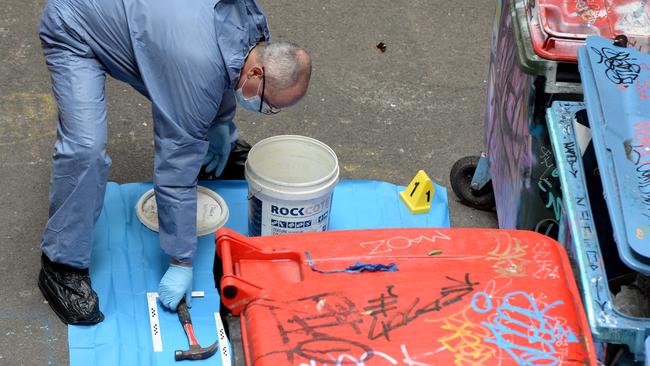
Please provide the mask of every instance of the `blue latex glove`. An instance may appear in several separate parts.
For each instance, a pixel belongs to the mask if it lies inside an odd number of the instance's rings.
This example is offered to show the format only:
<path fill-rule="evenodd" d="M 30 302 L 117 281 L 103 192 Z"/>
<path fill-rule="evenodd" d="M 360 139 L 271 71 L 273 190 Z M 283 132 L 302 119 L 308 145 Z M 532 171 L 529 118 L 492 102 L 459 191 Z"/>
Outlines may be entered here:
<path fill-rule="evenodd" d="M 230 127 L 228 123 L 215 123 L 208 131 L 207 138 L 209 142 L 209 146 L 208 151 L 203 161 L 203 165 L 207 165 L 206 170 L 207 173 L 214 171 L 214 175 L 217 177 L 221 175 L 225 166 L 231 150 L 230 137 Z"/>
<path fill-rule="evenodd" d="M 161 303 L 170 310 L 176 310 L 179 303 L 184 296 L 188 307 L 191 307 L 191 297 L 193 273 L 192 267 L 187 267 L 174 264 L 171 264 L 160 282 L 158 292 Z"/>

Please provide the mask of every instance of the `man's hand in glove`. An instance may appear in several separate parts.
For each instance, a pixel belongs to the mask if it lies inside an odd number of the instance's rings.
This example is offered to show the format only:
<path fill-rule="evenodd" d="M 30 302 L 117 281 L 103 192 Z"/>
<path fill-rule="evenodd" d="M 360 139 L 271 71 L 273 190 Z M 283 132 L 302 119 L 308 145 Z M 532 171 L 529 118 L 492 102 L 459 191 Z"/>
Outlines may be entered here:
<path fill-rule="evenodd" d="M 162 304 L 169 309 L 175 311 L 180 301 L 184 296 L 188 307 L 191 307 L 191 294 L 192 288 L 193 270 L 191 264 L 172 260 L 168 269 L 162 278 L 159 285 L 159 298 Z"/>
<path fill-rule="evenodd" d="M 204 172 L 209 173 L 214 171 L 214 176 L 217 177 L 221 175 L 228 159 L 231 150 L 230 135 L 230 129 L 228 123 L 215 123 L 208 131 L 207 137 L 209 142 L 208 151 L 204 159 L 203 163 L 206 167 Z"/>

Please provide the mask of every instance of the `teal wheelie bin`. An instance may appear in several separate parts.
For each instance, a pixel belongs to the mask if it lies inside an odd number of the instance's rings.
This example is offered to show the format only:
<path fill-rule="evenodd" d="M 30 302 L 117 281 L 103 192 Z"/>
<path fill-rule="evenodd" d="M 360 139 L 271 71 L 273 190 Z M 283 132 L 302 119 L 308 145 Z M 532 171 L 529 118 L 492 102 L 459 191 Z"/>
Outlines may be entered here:
<path fill-rule="evenodd" d="M 648 51 L 650 42 L 650 8 L 644 0 L 498 0 L 493 28 L 484 126 L 485 152 L 481 158 L 477 156 L 461 158 L 451 169 L 450 178 L 452 188 L 460 201 L 478 209 L 496 209 L 500 228 L 534 230 L 556 238 L 562 211 L 562 197 L 557 168 L 546 125 L 545 111 L 554 101 L 582 101 L 582 89 L 577 63 L 577 52 L 588 36 L 597 35 L 612 39 L 624 33 L 632 46 Z"/>
<path fill-rule="evenodd" d="M 627 283 L 636 277 L 650 275 L 650 92 L 650 55 L 600 37 L 591 37 L 579 52 L 579 63 L 584 92 L 584 102 L 554 102 L 546 113 L 553 149 L 557 158 L 558 176 L 561 182 L 563 201 L 563 216 L 560 222 L 559 241 L 564 244 L 577 269 L 575 271 L 595 341 L 610 345 L 624 345 L 616 355 L 630 354 L 629 360 L 649 363 L 647 349 L 650 344 L 650 310 L 644 288 L 639 289 L 638 304 L 626 304 L 617 299 L 621 283 L 625 283 L 617 273 L 622 269 L 614 265 L 608 257 L 617 256 L 624 263 L 622 267 L 633 272 Z M 639 286 L 637 281 L 631 286 Z"/>

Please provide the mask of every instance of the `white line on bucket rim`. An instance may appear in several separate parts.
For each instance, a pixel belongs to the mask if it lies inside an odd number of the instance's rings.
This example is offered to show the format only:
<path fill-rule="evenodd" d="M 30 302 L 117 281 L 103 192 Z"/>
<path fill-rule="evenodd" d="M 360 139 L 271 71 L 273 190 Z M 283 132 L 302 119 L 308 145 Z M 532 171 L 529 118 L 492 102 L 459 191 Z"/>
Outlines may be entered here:
<path fill-rule="evenodd" d="M 334 162 L 334 169 L 326 176 L 320 179 L 303 183 L 291 183 L 293 187 L 302 188 L 318 185 L 331 180 L 335 175 L 338 180 L 339 170 L 338 158 L 335 152 L 326 144 L 316 139 L 307 136 L 295 135 L 278 135 L 262 139 L 252 147 L 249 153 L 249 157 L 254 155 L 255 150 L 260 148 L 265 145 L 280 140 L 295 140 L 303 142 L 307 141 L 315 144 L 323 148 L 330 154 Z M 268 177 L 263 177 L 263 179 L 269 183 L 280 186 L 286 185 L 286 182 L 279 181 Z M 250 165 L 247 159 L 246 166 L 250 172 Z"/>

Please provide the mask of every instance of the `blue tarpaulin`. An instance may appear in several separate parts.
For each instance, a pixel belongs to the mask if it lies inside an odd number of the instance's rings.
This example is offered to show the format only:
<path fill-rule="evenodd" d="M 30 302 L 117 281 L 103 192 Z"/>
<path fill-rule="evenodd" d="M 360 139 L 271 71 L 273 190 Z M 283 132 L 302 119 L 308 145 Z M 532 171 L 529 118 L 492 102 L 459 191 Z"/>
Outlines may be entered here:
<path fill-rule="evenodd" d="M 174 358 L 174 350 L 188 348 L 187 340 L 175 313 L 166 311 L 158 304 L 159 331 L 162 342 L 162 352 L 154 352 L 147 293 L 157 291 L 158 284 L 167 267 L 168 258 L 159 247 L 158 235 L 141 224 L 136 215 L 135 207 L 140 196 L 153 187 L 151 183 L 136 183 L 120 185 L 110 182 L 107 188 L 104 207 L 95 229 L 90 271 L 93 285 L 99 296 L 101 309 L 105 315 L 105 320 L 96 326 L 72 326 L 68 328 L 70 364 L 74 366 L 116 365 L 178 365 Z M 435 185 L 435 193 L 430 213 L 415 215 L 411 214 L 399 198 L 398 193 L 406 188 L 379 181 L 341 181 L 335 190 L 331 212 L 330 230 L 411 227 L 450 227 L 446 188 Z M 210 345 L 217 337 L 215 314 L 219 312 L 219 297 L 215 288 L 212 271 L 215 247 L 213 234 L 199 237 L 198 248 L 194 263 L 194 291 L 204 291 L 205 297 L 193 299 L 190 311 L 197 337 L 202 346 Z M 213 190 L 223 197 L 229 207 L 230 215 L 226 227 L 247 234 L 247 184 L 243 181 L 200 182 L 201 185 Z M 222 364 L 218 354 L 208 360 L 191 362 L 196 366 Z"/>

